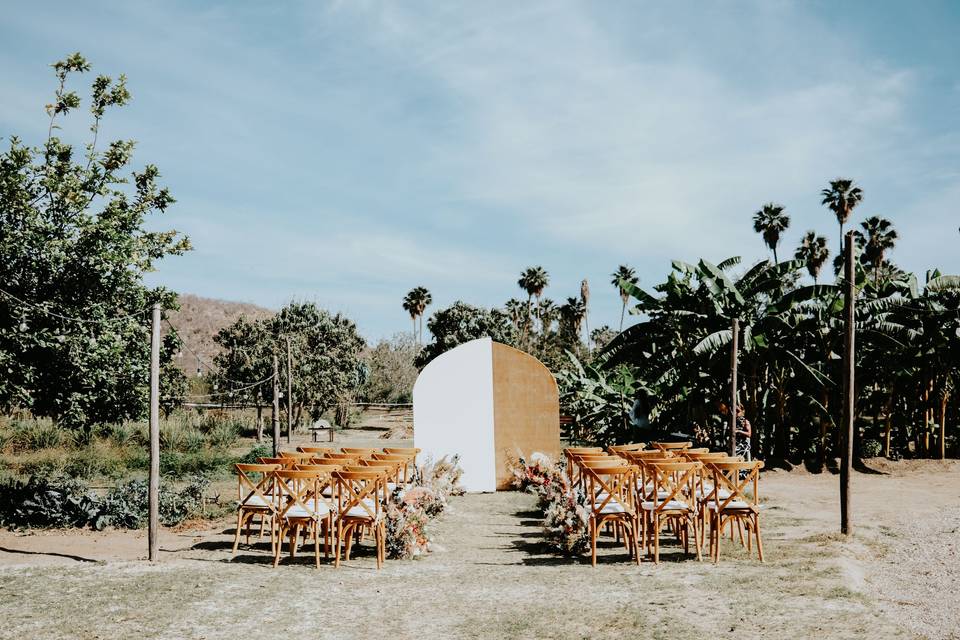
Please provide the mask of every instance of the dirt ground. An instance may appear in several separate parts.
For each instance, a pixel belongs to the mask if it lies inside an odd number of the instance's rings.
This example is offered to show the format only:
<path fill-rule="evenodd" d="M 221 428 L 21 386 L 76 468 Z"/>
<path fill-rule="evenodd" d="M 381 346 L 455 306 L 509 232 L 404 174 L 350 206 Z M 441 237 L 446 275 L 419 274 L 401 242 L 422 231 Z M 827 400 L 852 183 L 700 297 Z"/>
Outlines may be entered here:
<path fill-rule="evenodd" d="M 471 495 L 453 499 L 450 510 L 433 526 L 437 550 L 422 560 L 389 562 L 377 572 L 371 546 L 362 544 L 359 555 L 336 571 L 328 561 L 316 570 L 308 553 L 272 569 L 268 545 L 246 546 L 230 561 L 233 524 L 227 520 L 162 533 L 162 562 L 152 566 L 143 561 L 147 540 L 144 532 L 0 532 L 0 638 L 214 638 L 303 636 L 325 638 L 388 636 L 392 638 L 599 638 L 607 637 L 682 638 L 698 636 L 780 638 L 960 638 L 960 561 L 960 463 L 900 463 L 879 467 L 880 473 L 856 474 L 854 484 L 855 537 L 847 540 L 838 535 L 837 476 L 777 471 L 763 474 L 765 565 L 727 541 L 719 566 L 683 557 L 678 546 L 667 545 L 662 564 L 631 565 L 622 547 L 606 539 L 596 570 L 584 559 L 559 557 L 544 547 L 532 497 L 518 493 Z"/>

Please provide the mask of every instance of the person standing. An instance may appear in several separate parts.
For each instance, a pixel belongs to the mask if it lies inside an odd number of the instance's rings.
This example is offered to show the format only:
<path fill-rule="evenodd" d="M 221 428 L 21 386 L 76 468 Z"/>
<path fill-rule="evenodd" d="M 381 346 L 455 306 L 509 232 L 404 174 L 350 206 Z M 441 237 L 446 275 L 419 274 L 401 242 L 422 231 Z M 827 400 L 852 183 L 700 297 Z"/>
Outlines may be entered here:
<path fill-rule="evenodd" d="M 737 437 L 735 450 L 736 454 L 741 457 L 746 461 L 751 461 L 751 451 L 752 425 L 745 417 L 744 408 L 738 404 L 735 431 Z"/>

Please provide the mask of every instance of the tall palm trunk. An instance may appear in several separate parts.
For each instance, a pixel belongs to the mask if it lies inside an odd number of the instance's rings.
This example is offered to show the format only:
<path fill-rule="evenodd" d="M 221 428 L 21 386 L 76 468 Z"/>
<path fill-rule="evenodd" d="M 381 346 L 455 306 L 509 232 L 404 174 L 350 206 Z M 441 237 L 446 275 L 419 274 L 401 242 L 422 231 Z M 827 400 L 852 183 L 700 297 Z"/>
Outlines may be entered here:
<path fill-rule="evenodd" d="M 623 325 L 625 317 L 625 312 L 627 303 L 627 299 L 622 299 L 622 307 L 620 321 L 619 331 L 622 332 L 623 330 Z"/>

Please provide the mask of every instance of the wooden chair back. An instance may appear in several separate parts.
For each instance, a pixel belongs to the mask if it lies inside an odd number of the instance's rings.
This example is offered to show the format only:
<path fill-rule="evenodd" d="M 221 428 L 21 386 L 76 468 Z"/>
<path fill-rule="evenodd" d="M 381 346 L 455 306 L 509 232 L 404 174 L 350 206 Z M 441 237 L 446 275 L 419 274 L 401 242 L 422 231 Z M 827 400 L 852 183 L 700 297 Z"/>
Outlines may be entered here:
<path fill-rule="evenodd" d="M 380 452 L 377 448 L 344 447 L 341 447 L 341 452 L 345 454 L 349 454 L 354 455 L 361 457 L 370 457 L 373 453 Z"/>
<path fill-rule="evenodd" d="M 329 474 L 323 471 L 290 469 L 282 469 L 275 472 L 281 505 L 279 513 L 281 518 L 297 520 L 318 520 L 328 516 L 333 508 L 333 502 L 322 495 L 322 487 L 329 482 Z"/>
<path fill-rule="evenodd" d="M 357 454 L 332 452 L 330 453 L 323 454 L 322 459 L 341 461 L 343 464 L 354 463 L 358 462 L 362 456 Z"/>
<path fill-rule="evenodd" d="M 373 522 L 379 522 L 382 514 L 382 504 L 385 498 L 385 474 L 380 469 L 363 468 L 348 469 L 332 472 L 335 484 L 336 507 L 339 518 L 343 520 L 361 520 Z"/>
<path fill-rule="evenodd" d="M 719 490 L 726 489 L 729 493 L 725 499 L 716 500 L 719 511 L 743 505 L 755 512 L 759 510 L 759 473 L 763 466 L 763 461 L 744 462 L 740 461 L 716 461 L 707 463 L 712 473 L 714 490 L 708 499 L 714 500 Z M 746 492 L 747 487 L 752 489 L 751 493 Z"/>
<path fill-rule="evenodd" d="M 672 508 L 672 501 L 690 506 L 694 497 L 698 474 L 703 465 L 699 462 L 687 462 L 664 461 L 660 462 L 648 462 L 649 466 L 653 473 L 653 490 L 650 496 L 651 500 L 654 504 L 654 511 L 661 512 Z"/>
<path fill-rule="evenodd" d="M 287 457 L 259 457 L 258 462 L 262 464 L 273 464 L 278 465 L 283 468 L 291 468 L 297 461 L 296 459 Z"/>
<path fill-rule="evenodd" d="M 335 452 L 335 448 L 329 447 L 297 446 L 297 451 L 303 453 L 307 453 L 311 454 L 315 457 L 320 457 L 320 455 L 327 453 Z"/>
<path fill-rule="evenodd" d="M 588 463 L 582 470 L 584 476 L 587 496 L 594 496 L 590 501 L 592 514 L 596 517 L 613 513 L 622 513 L 628 516 L 633 516 L 636 512 L 634 487 L 636 483 L 638 468 L 621 460 L 622 464 L 605 466 Z"/>
<path fill-rule="evenodd" d="M 633 451 L 639 451 L 645 449 L 646 445 L 645 443 L 629 443 L 631 444 L 615 445 L 608 446 L 608 451 L 613 455 L 621 455 L 626 452 Z"/>
<path fill-rule="evenodd" d="M 656 442 L 652 443 L 652 446 L 663 451 L 673 451 L 687 449 L 691 448 L 694 443 L 687 441 L 685 442 Z"/>
<path fill-rule="evenodd" d="M 242 506 L 260 506 L 261 501 L 264 508 L 269 508 L 277 502 L 277 488 L 274 473 L 282 468 L 280 464 L 258 464 L 236 463 L 234 467 L 238 477 L 238 503 Z"/>
<path fill-rule="evenodd" d="M 410 465 L 415 463 L 414 458 L 409 455 L 403 454 L 373 453 L 371 457 L 373 460 L 390 461 L 397 462 L 400 466 L 400 474 L 403 484 L 409 483 L 411 479 L 410 469 Z"/>

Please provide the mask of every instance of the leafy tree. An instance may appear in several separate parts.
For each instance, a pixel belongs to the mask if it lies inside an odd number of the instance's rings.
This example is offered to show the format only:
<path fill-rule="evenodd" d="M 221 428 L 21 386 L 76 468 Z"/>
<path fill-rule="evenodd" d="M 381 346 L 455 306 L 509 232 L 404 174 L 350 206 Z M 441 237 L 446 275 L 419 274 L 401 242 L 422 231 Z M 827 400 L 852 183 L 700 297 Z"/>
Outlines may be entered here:
<path fill-rule="evenodd" d="M 489 337 L 494 340 L 512 346 L 516 346 L 517 340 L 515 329 L 508 315 L 499 309 L 486 309 L 470 305 L 461 301 L 457 301 L 449 307 L 436 311 L 426 324 L 434 340 L 423 348 L 416 360 L 416 366 L 421 369 L 435 358 L 459 345 L 481 337 Z"/>
<path fill-rule="evenodd" d="M 175 295 L 160 288 L 149 289 L 142 279 L 163 257 L 188 251 L 190 242 L 175 231 L 148 231 L 145 224 L 148 215 L 164 212 L 174 201 L 168 190 L 158 184 L 159 170 L 149 163 L 140 170 L 129 170 L 135 142 L 119 139 L 100 147 L 98 139 L 101 123 L 108 110 L 126 105 L 130 98 L 124 75 L 115 80 L 101 74 L 93 81 L 90 100 L 91 138 L 81 153 L 59 135 L 61 120 L 82 104 L 79 95 L 67 87 L 70 77 L 90 71 L 90 64 L 78 52 L 52 65 L 57 84 L 53 101 L 46 107 L 49 120 L 47 140 L 39 147 L 29 147 L 14 136 L 0 156 L 0 282 L 5 292 L 0 298 L 0 409 L 24 408 L 39 416 L 49 416 L 72 429 L 143 416 L 147 409 L 149 354 L 149 306 L 157 301 L 167 308 L 175 307 Z"/>
<path fill-rule="evenodd" d="M 353 322 L 340 314 L 331 314 L 312 303 L 292 302 L 271 318 L 251 322 L 243 317 L 219 332 L 215 340 L 223 348 L 214 361 L 218 369 L 218 394 L 234 401 L 273 402 L 272 385 L 267 379 L 272 375 L 274 354 L 278 356 L 281 394 L 280 403 L 284 411 L 292 411 L 295 424 L 300 424 L 305 411 L 315 419 L 357 391 L 366 379 L 366 371 L 360 358 L 364 343 Z M 286 396 L 287 365 L 286 352 L 288 340 L 293 362 L 292 370 L 293 404 Z"/>
<path fill-rule="evenodd" d="M 404 334 L 397 334 L 389 340 L 382 340 L 364 355 L 364 360 L 369 371 L 369 375 L 359 394 L 366 402 L 401 403 L 408 403 L 412 401 L 412 390 L 418 374 L 415 361 L 420 349 L 419 345 Z"/>
<path fill-rule="evenodd" d="M 178 335 L 171 331 L 164 335 L 161 344 L 161 365 L 159 382 L 160 402 L 161 408 L 164 412 L 165 417 L 169 417 L 172 411 L 182 406 L 184 398 L 187 393 L 187 379 L 181 368 L 176 361 L 176 357 L 183 347 L 182 341 Z"/>
<path fill-rule="evenodd" d="M 622 301 L 622 306 L 620 320 L 620 331 L 623 331 L 623 325 L 627 304 L 630 298 L 628 291 L 624 287 L 622 283 L 635 285 L 640 281 L 634 269 L 626 265 L 619 265 L 617 270 L 613 273 L 611 283 L 618 291 Z"/>
<path fill-rule="evenodd" d="M 782 205 L 767 203 L 758 211 L 754 215 L 753 219 L 755 232 L 761 234 L 765 243 L 773 252 L 774 262 L 778 263 L 777 250 L 782 233 L 790 226 L 790 217 L 785 213 Z"/>

